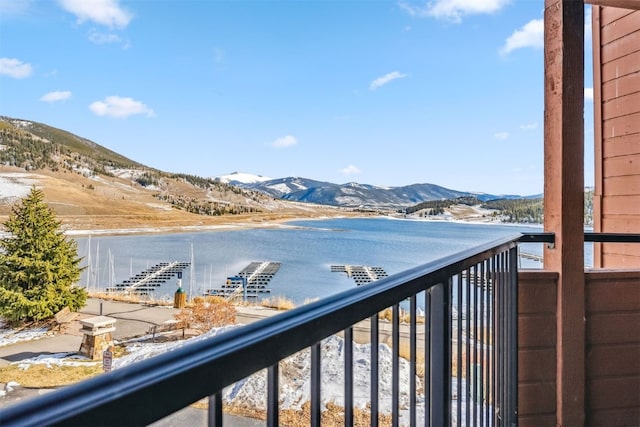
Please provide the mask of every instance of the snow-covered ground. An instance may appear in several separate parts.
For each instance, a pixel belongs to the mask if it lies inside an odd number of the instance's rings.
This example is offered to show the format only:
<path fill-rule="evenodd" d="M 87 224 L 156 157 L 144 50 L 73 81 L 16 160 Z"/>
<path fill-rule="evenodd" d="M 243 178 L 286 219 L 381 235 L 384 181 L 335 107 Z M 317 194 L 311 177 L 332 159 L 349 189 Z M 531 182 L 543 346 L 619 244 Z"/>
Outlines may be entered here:
<path fill-rule="evenodd" d="M 309 350 L 304 350 L 280 362 L 280 407 L 284 409 L 300 409 L 305 402 L 310 401 L 310 371 L 311 367 Z M 321 352 L 322 356 L 321 368 L 322 400 L 323 404 L 332 403 L 342 406 L 344 401 L 344 340 L 337 336 L 331 336 L 322 342 Z M 229 326 L 221 328 L 215 328 L 204 334 L 184 341 L 170 341 L 161 343 L 147 342 L 148 337 L 142 337 L 119 343 L 126 347 L 127 354 L 114 360 L 111 369 L 116 370 L 194 342 L 210 338 L 238 326 Z M 261 371 L 226 388 L 222 396 L 226 403 L 266 410 L 267 402 L 267 378 L 266 371 Z M 370 357 L 371 347 L 367 344 L 354 344 L 353 352 L 354 374 L 354 406 L 364 408 L 369 404 L 370 388 Z M 385 344 L 379 344 L 379 405 L 381 413 L 391 413 L 391 400 L 392 356 L 391 349 Z M 26 369 L 35 364 L 44 364 L 48 366 L 84 366 L 97 363 L 75 353 L 60 353 L 40 356 L 15 362 L 20 369 Z M 409 389 L 409 362 L 400 358 L 400 416 L 402 425 L 408 425 Z M 13 332 L 0 323 L 0 346 L 8 345 L 24 340 L 36 339 L 46 336 L 47 330 L 43 328 Z M 424 395 L 418 394 L 416 411 L 418 424 L 424 424 Z M 11 381 L 5 386 L 5 390 L 0 392 L 0 397 L 20 385 Z M 457 397 L 452 402 L 452 417 L 456 418 Z M 452 389 L 454 393 L 457 389 L 457 378 L 452 378 Z M 415 378 L 418 390 L 422 389 L 421 378 Z"/>
<path fill-rule="evenodd" d="M 36 328 L 13 330 L 15 329 L 8 328 L 4 322 L 0 320 L 0 347 L 2 347 L 16 343 L 26 341 L 36 340 L 47 336 L 48 330 L 47 328 Z"/>
<path fill-rule="evenodd" d="M 0 200 L 7 199 L 10 203 L 24 197 L 29 194 L 31 187 L 38 183 L 37 176 L 38 175 L 26 173 L 8 173 L 4 174 L 0 174 Z"/>

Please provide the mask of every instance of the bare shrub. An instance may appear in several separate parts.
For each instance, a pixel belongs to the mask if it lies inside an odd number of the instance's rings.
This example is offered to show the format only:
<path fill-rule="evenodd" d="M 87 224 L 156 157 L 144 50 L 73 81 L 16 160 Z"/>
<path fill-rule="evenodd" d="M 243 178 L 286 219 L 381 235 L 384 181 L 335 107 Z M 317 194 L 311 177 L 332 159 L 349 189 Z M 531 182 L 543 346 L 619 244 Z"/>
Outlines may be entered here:
<path fill-rule="evenodd" d="M 194 298 L 189 306 L 182 310 L 174 316 L 177 320 L 186 324 L 189 328 L 205 332 L 213 328 L 227 325 L 234 324 L 236 319 L 236 309 L 232 304 L 221 297 L 215 296 L 209 296 L 205 297 L 198 297 Z"/>
<path fill-rule="evenodd" d="M 282 296 L 277 297 L 273 297 L 265 299 L 260 302 L 260 305 L 264 307 L 271 308 L 284 311 L 289 310 L 295 308 L 295 303 L 291 300 Z"/>

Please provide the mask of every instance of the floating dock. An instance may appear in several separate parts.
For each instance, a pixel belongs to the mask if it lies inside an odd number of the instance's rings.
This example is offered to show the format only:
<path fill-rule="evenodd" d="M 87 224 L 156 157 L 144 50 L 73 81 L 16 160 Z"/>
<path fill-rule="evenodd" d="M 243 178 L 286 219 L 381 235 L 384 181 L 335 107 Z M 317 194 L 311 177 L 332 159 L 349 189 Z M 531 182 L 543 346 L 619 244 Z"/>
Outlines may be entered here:
<path fill-rule="evenodd" d="M 208 290 L 204 294 L 214 296 L 220 296 L 229 300 L 237 298 L 247 299 L 248 298 L 256 298 L 263 294 L 269 294 L 271 291 L 268 286 L 271 280 L 281 267 L 281 262 L 274 262 L 266 261 L 264 262 L 252 262 L 235 276 L 228 277 L 226 282 L 221 288 Z"/>
<path fill-rule="evenodd" d="M 346 273 L 348 277 L 353 278 L 357 285 L 366 284 L 388 276 L 386 272 L 382 267 L 354 265 L 331 265 L 331 272 L 342 272 Z"/>
<path fill-rule="evenodd" d="M 146 295 L 154 291 L 159 287 L 171 280 L 176 276 L 180 276 L 183 270 L 190 266 L 190 262 L 182 262 L 174 261 L 172 262 L 161 262 L 151 267 L 112 287 L 105 289 L 109 292 L 129 294 Z"/>

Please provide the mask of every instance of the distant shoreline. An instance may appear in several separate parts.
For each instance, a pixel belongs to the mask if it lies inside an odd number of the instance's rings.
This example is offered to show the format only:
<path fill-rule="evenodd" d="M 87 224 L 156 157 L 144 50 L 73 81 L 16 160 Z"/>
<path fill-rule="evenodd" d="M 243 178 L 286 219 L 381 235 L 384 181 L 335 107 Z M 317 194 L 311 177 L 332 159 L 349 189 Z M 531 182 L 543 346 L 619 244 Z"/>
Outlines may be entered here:
<path fill-rule="evenodd" d="M 153 227 L 124 227 L 109 229 L 66 229 L 65 234 L 72 237 L 108 236 L 143 235 L 183 233 L 211 231 L 227 231 L 257 229 L 298 229 L 303 227 L 286 223 L 301 221 L 315 221 L 331 219 L 384 219 L 402 221 L 448 223 L 482 225 L 494 226 L 496 225 L 505 226 L 543 228 L 543 224 L 523 223 L 508 223 L 496 221 L 488 221 L 465 219 L 416 217 L 402 217 L 389 215 L 372 216 L 337 216 L 333 217 L 325 216 L 275 219 L 261 222 L 244 222 L 202 225 L 177 225 Z"/>

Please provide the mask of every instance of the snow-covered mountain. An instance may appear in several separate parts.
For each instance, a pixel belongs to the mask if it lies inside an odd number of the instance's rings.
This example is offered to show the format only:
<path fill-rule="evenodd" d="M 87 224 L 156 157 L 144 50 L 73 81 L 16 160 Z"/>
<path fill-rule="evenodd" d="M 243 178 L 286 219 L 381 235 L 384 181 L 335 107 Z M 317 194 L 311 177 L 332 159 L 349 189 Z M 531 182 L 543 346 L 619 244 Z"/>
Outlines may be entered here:
<path fill-rule="evenodd" d="M 261 176 L 247 173 L 237 172 L 232 172 L 232 173 L 225 175 L 220 176 L 213 178 L 217 181 L 227 184 L 235 185 L 239 186 L 258 183 L 271 180 L 271 178 Z"/>
<path fill-rule="evenodd" d="M 217 177 L 215 179 L 236 186 L 261 192 L 279 199 L 337 206 L 350 207 L 377 208 L 387 208 L 396 209 L 417 204 L 425 201 L 473 196 L 481 200 L 489 200 L 499 198 L 516 198 L 521 196 L 500 196 L 482 193 L 475 193 L 453 190 L 433 184 L 415 184 L 398 187 L 382 187 L 352 182 L 344 184 L 338 184 L 299 177 L 291 177 L 272 179 L 250 174 L 234 172 L 234 173 Z"/>

